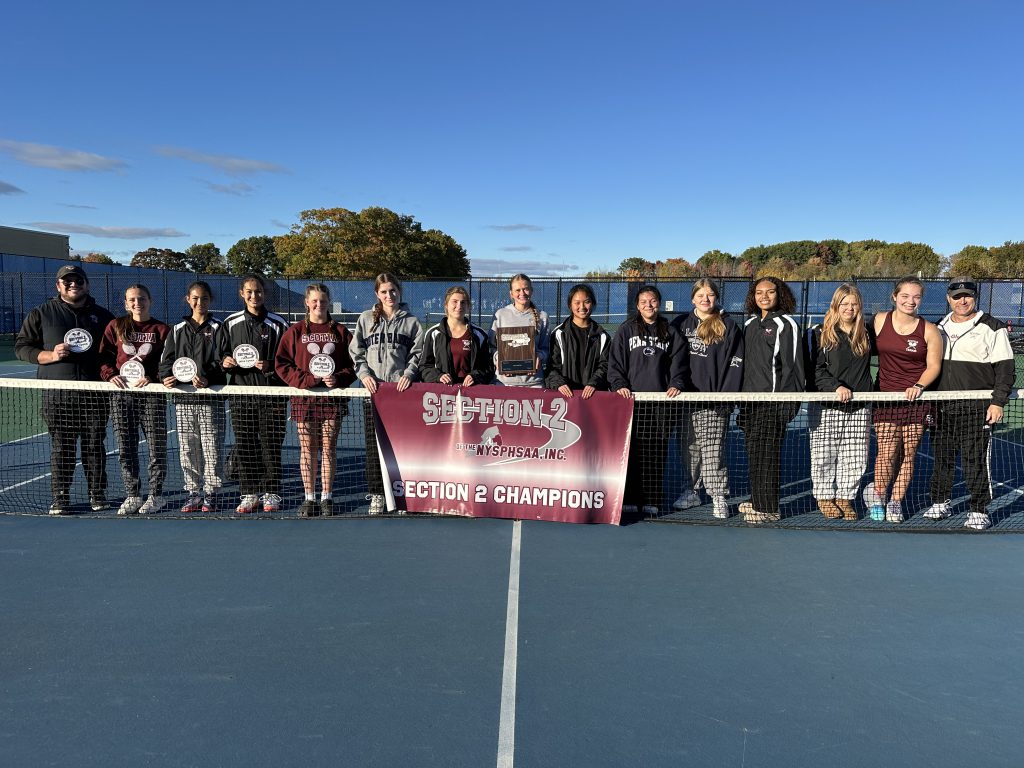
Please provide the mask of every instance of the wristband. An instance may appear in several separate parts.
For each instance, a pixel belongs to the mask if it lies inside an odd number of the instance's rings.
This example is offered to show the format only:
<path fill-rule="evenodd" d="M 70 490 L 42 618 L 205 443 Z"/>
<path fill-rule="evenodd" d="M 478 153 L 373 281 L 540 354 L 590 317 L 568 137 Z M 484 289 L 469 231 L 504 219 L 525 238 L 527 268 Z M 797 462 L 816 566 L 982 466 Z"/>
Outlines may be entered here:
<path fill-rule="evenodd" d="M 911 385 L 921 391 L 923 391 L 925 387 L 922 384 L 918 383 Z"/>

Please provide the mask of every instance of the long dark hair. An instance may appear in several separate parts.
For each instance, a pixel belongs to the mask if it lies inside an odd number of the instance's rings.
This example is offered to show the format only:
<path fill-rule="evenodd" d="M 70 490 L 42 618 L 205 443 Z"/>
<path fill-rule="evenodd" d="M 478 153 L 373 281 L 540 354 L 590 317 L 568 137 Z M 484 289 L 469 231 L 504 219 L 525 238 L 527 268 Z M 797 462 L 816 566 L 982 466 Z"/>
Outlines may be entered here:
<path fill-rule="evenodd" d="M 744 308 L 745 313 L 751 315 L 760 315 L 761 311 L 756 302 L 756 287 L 762 282 L 771 282 L 777 289 L 776 306 L 770 311 L 779 311 L 785 314 L 792 314 L 796 307 L 796 301 L 792 291 L 785 281 L 775 276 L 764 276 L 751 282 L 745 299 Z"/>
<path fill-rule="evenodd" d="M 659 312 L 654 323 L 655 335 L 659 342 L 663 342 L 667 340 L 669 336 L 669 323 L 659 311 Z M 632 319 L 635 331 L 638 336 L 645 336 L 649 335 L 648 324 L 640 313 L 638 308 Z M 646 293 L 653 293 L 656 297 L 659 303 L 659 310 L 662 299 L 660 291 L 655 285 L 642 285 L 637 292 L 637 306 L 639 303 L 640 296 Z"/>
<path fill-rule="evenodd" d="M 389 273 L 381 273 L 376 277 L 374 285 L 374 295 L 379 290 L 380 286 L 386 283 L 391 283 L 397 288 L 400 297 L 402 292 L 402 288 L 401 283 L 397 277 Z M 373 305 L 372 325 L 375 327 L 380 321 L 384 314 L 382 302 L 379 300 Z"/>

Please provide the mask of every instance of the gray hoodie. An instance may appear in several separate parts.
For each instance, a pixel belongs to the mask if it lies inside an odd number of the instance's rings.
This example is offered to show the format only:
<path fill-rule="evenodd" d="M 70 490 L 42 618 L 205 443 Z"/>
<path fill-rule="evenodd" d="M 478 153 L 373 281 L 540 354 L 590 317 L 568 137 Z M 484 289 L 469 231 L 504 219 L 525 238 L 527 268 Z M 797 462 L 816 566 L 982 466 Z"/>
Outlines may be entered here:
<path fill-rule="evenodd" d="M 499 372 L 494 379 L 493 384 L 509 386 L 544 387 L 544 372 L 549 354 L 549 341 L 548 316 L 546 312 L 538 310 L 540 325 L 536 328 L 535 351 L 540 360 L 539 370 L 528 376 L 502 376 Z M 529 309 L 521 313 L 511 304 L 499 309 L 495 312 L 489 337 L 492 347 L 497 350 L 495 332 L 496 328 L 511 327 L 536 326 L 533 310 Z M 497 352 L 494 352 L 494 361 L 497 369 Z"/>
<path fill-rule="evenodd" d="M 402 303 L 390 320 L 382 316 L 375 326 L 373 319 L 373 309 L 364 311 L 357 321 L 350 347 L 350 353 L 356 369 L 356 375 L 359 380 L 371 375 L 381 381 L 396 382 L 404 375 L 414 382 L 418 379 L 418 367 L 422 351 L 423 335 L 420 321 L 409 312 L 407 304 Z"/>

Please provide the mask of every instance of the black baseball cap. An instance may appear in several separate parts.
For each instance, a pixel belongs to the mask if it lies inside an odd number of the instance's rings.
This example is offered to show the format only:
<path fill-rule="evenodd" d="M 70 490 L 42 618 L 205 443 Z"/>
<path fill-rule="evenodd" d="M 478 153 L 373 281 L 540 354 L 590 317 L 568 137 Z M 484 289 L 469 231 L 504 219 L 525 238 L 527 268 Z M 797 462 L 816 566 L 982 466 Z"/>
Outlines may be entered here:
<path fill-rule="evenodd" d="M 976 298 L 978 293 L 976 283 L 968 278 L 962 278 L 959 277 L 951 279 L 947 289 L 947 295 L 953 298 L 958 298 L 964 296 L 969 296 Z"/>
<path fill-rule="evenodd" d="M 80 266 L 73 264 L 69 264 L 61 267 L 58 271 L 56 276 L 58 280 L 72 275 L 80 277 L 84 281 L 88 281 L 86 274 Z"/>

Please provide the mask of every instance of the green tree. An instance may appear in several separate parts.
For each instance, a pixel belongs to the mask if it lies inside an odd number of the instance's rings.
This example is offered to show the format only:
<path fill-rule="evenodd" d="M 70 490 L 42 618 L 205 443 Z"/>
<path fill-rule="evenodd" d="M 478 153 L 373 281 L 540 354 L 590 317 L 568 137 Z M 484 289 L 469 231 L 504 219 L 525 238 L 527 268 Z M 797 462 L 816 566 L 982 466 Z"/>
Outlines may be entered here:
<path fill-rule="evenodd" d="M 654 263 L 646 259 L 639 257 L 631 257 L 623 260 L 618 266 L 617 270 L 621 275 L 636 276 L 644 276 L 653 275 L 655 267 Z"/>
<path fill-rule="evenodd" d="M 254 273 L 271 277 L 278 277 L 284 272 L 282 261 L 278 255 L 273 238 L 263 235 L 240 239 L 228 250 L 226 258 L 231 274 L 240 276 L 249 273 Z"/>
<path fill-rule="evenodd" d="M 968 245 L 950 257 L 949 276 L 964 276 L 978 278 L 993 276 L 995 261 L 989 248 L 975 245 Z"/>
<path fill-rule="evenodd" d="M 117 264 L 114 260 L 105 254 L 97 252 L 91 252 L 81 258 L 82 262 L 87 263 L 103 264 L 112 265 Z"/>
<path fill-rule="evenodd" d="M 664 261 L 657 261 L 655 264 L 655 275 L 659 278 L 686 278 L 695 276 L 697 274 L 695 268 L 687 260 L 680 258 L 671 258 Z"/>
<path fill-rule="evenodd" d="M 1005 278 L 1020 277 L 1024 271 L 1024 242 L 1005 241 L 1003 245 L 990 248 L 993 260 L 993 270 L 992 277 L 1001 277 Z"/>
<path fill-rule="evenodd" d="M 732 254 L 715 249 L 704 253 L 696 262 L 695 267 L 698 273 L 710 277 L 729 277 L 736 276 L 736 272 L 739 262 Z"/>
<path fill-rule="evenodd" d="M 160 249 L 152 247 L 134 254 L 129 266 L 162 269 L 176 271 L 190 271 L 187 266 L 185 254 L 168 249 Z"/>
<path fill-rule="evenodd" d="M 466 250 L 450 236 L 436 229 L 426 230 L 411 216 L 399 214 L 383 207 L 369 207 L 358 213 L 343 208 L 311 209 L 300 213 L 300 221 L 289 234 L 275 238 L 277 252 L 286 265 L 286 274 L 296 276 L 358 277 L 367 278 L 386 271 L 412 278 L 443 277 L 463 280 L 471 274 Z"/>
<path fill-rule="evenodd" d="M 194 244 L 185 250 L 187 270 L 201 274 L 222 274 L 227 272 L 228 265 L 218 246 L 212 243 Z"/>

